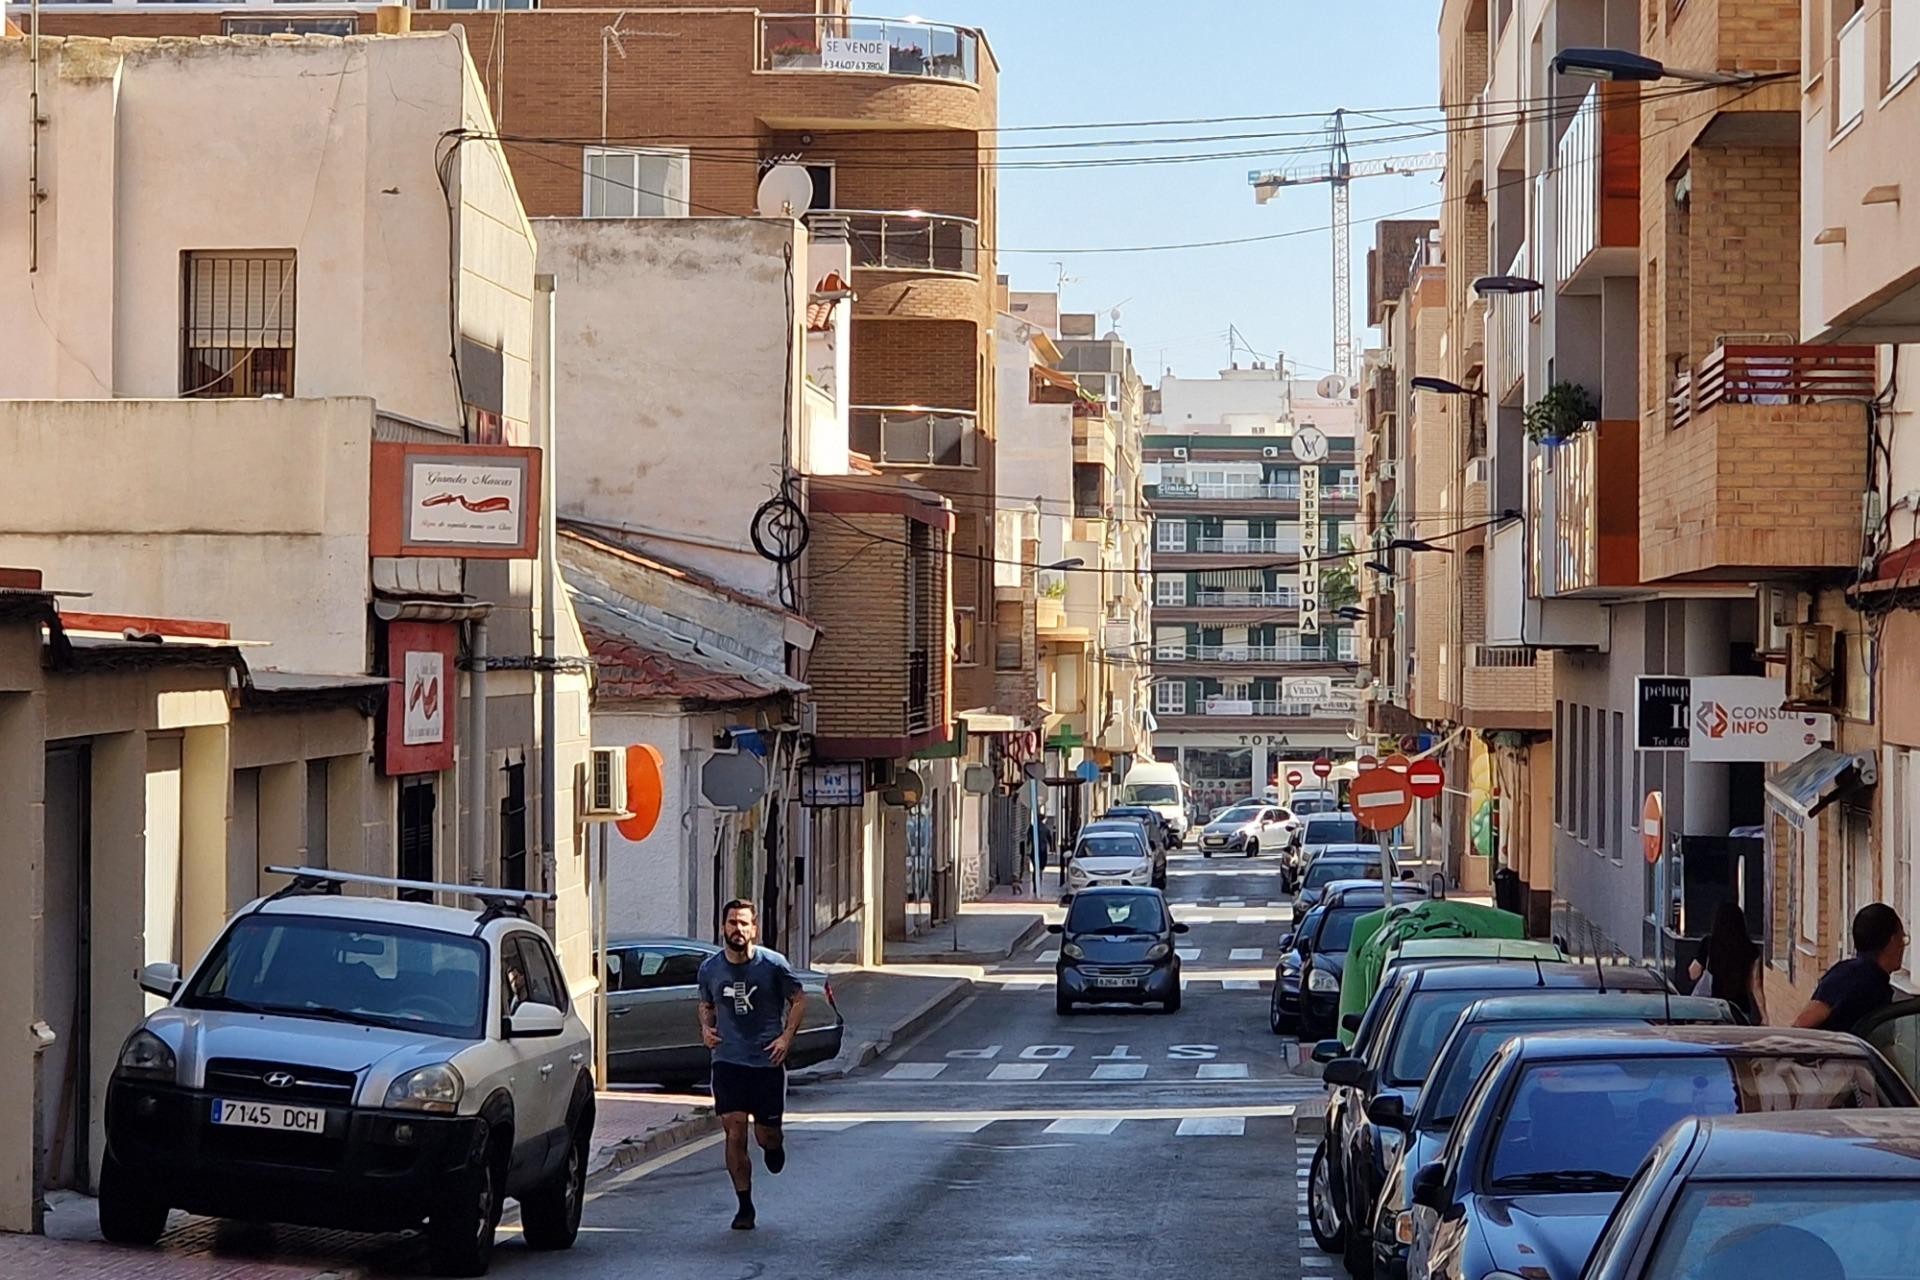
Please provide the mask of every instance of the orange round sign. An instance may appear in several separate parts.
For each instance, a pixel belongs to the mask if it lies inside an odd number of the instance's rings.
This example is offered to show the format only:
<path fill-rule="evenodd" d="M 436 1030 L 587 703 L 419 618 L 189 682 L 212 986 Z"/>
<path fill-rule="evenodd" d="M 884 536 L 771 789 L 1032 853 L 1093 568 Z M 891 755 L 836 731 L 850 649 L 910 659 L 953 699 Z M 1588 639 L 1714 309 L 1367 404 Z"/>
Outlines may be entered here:
<path fill-rule="evenodd" d="M 1407 774 L 1411 763 L 1406 755 L 1395 753 L 1386 757 L 1381 763 L 1383 767 L 1403 776 Z"/>
<path fill-rule="evenodd" d="M 1664 824 L 1663 799 L 1661 791 L 1655 790 L 1648 793 L 1644 803 L 1642 813 L 1641 836 L 1645 860 L 1650 865 L 1658 863 L 1663 849 L 1663 832 Z"/>
<path fill-rule="evenodd" d="M 646 839 L 656 829 L 664 804 L 664 757 L 658 749 L 648 744 L 634 744 L 627 748 L 626 761 L 627 808 L 631 816 L 617 822 L 616 828 L 625 839 L 636 842 Z"/>
<path fill-rule="evenodd" d="M 1406 777 L 1389 769 L 1372 769 L 1358 775 L 1349 785 L 1349 805 L 1355 819 L 1360 826 L 1375 832 L 1387 831 L 1403 825 L 1410 811 L 1413 799 Z"/>

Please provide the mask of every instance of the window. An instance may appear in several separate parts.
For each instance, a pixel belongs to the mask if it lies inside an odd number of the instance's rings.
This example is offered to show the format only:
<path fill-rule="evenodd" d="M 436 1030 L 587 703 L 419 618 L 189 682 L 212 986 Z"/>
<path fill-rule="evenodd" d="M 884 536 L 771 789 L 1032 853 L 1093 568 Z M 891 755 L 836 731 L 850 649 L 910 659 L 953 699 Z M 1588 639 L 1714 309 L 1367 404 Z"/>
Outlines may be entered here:
<path fill-rule="evenodd" d="M 1595 816 L 1594 831 L 1594 843 L 1598 851 L 1604 853 L 1608 846 L 1608 826 L 1614 803 L 1612 788 L 1612 771 L 1610 767 L 1607 711 L 1599 708 L 1596 712 L 1596 731 L 1595 768 L 1598 811 Z"/>
<path fill-rule="evenodd" d="M 1188 544 L 1188 524 L 1182 520 L 1164 520 L 1155 523 L 1156 549 L 1163 551 L 1186 551 Z"/>
<path fill-rule="evenodd" d="M 1892 905 L 1904 921 L 1912 921 L 1920 912 L 1920 881 L 1915 878 L 1913 803 L 1913 789 L 1916 775 L 1912 766 L 1913 752 L 1890 746 L 1884 749 L 1885 761 L 1880 789 L 1885 807 L 1885 821 L 1883 829 L 1880 900 Z M 1917 968 L 1912 947 L 1906 963 L 1909 974 Z"/>
<path fill-rule="evenodd" d="M 1610 845 L 1615 863 L 1622 862 L 1626 836 L 1621 819 L 1621 811 L 1634 801 L 1639 794 L 1637 790 L 1622 796 L 1616 794 L 1616 800 L 1608 821 L 1613 825 L 1613 836 Z M 1614 752 L 1619 755 L 1625 744 L 1624 717 L 1622 712 L 1614 711 L 1612 715 L 1612 740 Z M 1615 788 L 1617 794 L 1621 788 L 1617 780 Z"/>
<path fill-rule="evenodd" d="M 977 625 L 977 612 L 972 606 L 956 606 L 952 609 L 954 622 L 954 664 L 962 666 L 976 665 Z"/>
<path fill-rule="evenodd" d="M 293 394 L 296 302 L 294 252 L 289 250 L 241 253 L 192 251 L 182 254 L 182 347 L 180 395 L 189 397 L 240 398 Z"/>
<path fill-rule="evenodd" d="M 621 953 L 619 991 L 653 990 L 667 987 L 690 986 L 695 982 L 699 967 L 704 957 L 699 952 L 665 949 L 633 949 Z"/>
<path fill-rule="evenodd" d="M 524 762 L 513 762 L 503 769 L 503 792 L 500 803 L 500 887 L 521 890 L 526 889 L 527 813 Z"/>
<path fill-rule="evenodd" d="M 591 218 L 624 217 L 687 217 L 689 197 L 688 153 L 683 149 L 638 149 L 589 147 L 585 149 L 583 216 Z"/>
<path fill-rule="evenodd" d="M 994 663 L 995 671 L 1019 671 L 1023 662 L 1025 610 L 1019 601 L 995 603 L 995 640 Z"/>
<path fill-rule="evenodd" d="M 531 10 L 538 7 L 537 0 L 433 0 L 431 7 L 439 9 L 456 10 L 478 10 L 493 11 L 505 9 L 511 11 Z"/>
<path fill-rule="evenodd" d="M 1555 746 L 1554 824 L 1565 830 L 1567 824 L 1565 818 L 1566 808 L 1565 795 L 1569 770 L 1567 766 L 1570 746 L 1567 736 L 1566 705 L 1563 701 L 1555 701 L 1553 738 Z"/>
<path fill-rule="evenodd" d="M 1187 601 L 1187 581 L 1183 575 L 1164 575 L 1156 578 L 1156 588 L 1155 603 L 1164 606 L 1186 605 Z"/>
<path fill-rule="evenodd" d="M 347 37 L 357 34 L 357 22 L 352 16 L 337 17 L 267 18 L 223 17 L 221 34 L 225 36 L 267 36 L 283 34 Z"/>
<path fill-rule="evenodd" d="M 306 842 L 305 865 L 316 868 L 328 867 L 328 855 L 329 761 L 323 760 L 309 760 L 306 765 L 306 806 L 305 810 Z"/>
<path fill-rule="evenodd" d="M 1157 714 L 1176 715 L 1183 715 L 1187 713 L 1188 700 L 1186 683 L 1180 682 L 1168 682 L 1155 685 L 1154 709 Z"/>
<path fill-rule="evenodd" d="M 430 881 L 434 879 L 434 852 L 436 780 L 432 774 L 402 777 L 398 791 L 397 868 L 399 879 Z M 423 891 L 405 890 L 398 895 L 403 899 L 428 901 L 431 895 Z"/>
<path fill-rule="evenodd" d="M 510 1012 L 520 1004 L 529 1002 L 543 1004 L 566 1012 L 569 1007 L 568 990 L 556 960 L 545 941 L 533 933 L 515 932 L 502 938 L 502 963 L 508 979 L 503 985 L 503 995 L 512 994 Z"/>

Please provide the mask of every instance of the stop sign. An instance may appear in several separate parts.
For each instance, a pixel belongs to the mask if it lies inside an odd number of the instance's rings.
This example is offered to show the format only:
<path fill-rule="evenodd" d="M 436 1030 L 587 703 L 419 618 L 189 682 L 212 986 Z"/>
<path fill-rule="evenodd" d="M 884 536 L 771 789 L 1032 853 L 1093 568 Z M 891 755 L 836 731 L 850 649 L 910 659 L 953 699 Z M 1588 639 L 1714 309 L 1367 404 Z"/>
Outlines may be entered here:
<path fill-rule="evenodd" d="M 1403 825 L 1409 813 L 1413 799 L 1406 778 L 1388 769 L 1374 769 L 1361 774 L 1349 784 L 1349 802 L 1355 819 L 1362 827 L 1375 832 L 1387 831 Z"/>
<path fill-rule="evenodd" d="M 1330 759 L 1324 756 L 1318 758 L 1313 762 L 1312 769 L 1316 776 L 1323 779 L 1328 778 L 1332 771 L 1332 764 Z"/>
<path fill-rule="evenodd" d="M 1410 791 L 1415 798 L 1426 800 L 1436 798 L 1441 795 L 1444 787 L 1445 773 L 1437 759 L 1430 757 L 1413 763 L 1408 768 L 1406 778 Z"/>
<path fill-rule="evenodd" d="M 1303 780 L 1303 775 L 1297 770 L 1290 770 L 1285 777 L 1290 787 L 1300 785 Z"/>

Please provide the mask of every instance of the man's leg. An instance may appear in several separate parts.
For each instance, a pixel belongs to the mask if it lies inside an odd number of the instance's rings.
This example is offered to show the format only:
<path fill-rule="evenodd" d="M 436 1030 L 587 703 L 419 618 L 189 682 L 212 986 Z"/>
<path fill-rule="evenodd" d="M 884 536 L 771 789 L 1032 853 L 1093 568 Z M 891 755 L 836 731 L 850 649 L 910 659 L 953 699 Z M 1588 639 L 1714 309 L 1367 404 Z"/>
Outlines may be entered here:
<path fill-rule="evenodd" d="M 760 1072 L 754 1108 L 754 1133 L 769 1173 L 778 1174 L 784 1168 L 785 1160 L 783 1122 L 787 1071 L 782 1067 L 773 1067 Z"/>
<path fill-rule="evenodd" d="M 725 1137 L 725 1162 L 739 1205 L 731 1226 L 737 1230 L 752 1229 L 756 1223 L 751 1196 L 751 1162 L 748 1145 L 749 1116 L 743 1112 L 722 1114 L 721 1120 Z"/>

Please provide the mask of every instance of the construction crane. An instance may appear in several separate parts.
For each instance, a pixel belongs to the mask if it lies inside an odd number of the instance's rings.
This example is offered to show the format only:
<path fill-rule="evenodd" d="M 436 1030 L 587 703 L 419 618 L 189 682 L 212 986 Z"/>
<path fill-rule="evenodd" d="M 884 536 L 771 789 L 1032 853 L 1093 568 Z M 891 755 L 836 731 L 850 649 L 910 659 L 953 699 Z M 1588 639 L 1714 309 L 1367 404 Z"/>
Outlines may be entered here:
<path fill-rule="evenodd" d="M 1351 313 L 1351 224 L 1349 186 L 1352 179 L 1392 175 L 1408 176 L 1442 170 L 1446 161 L 1445 151 L 1354 161 L 1350 158 L 1344 122 L 1345 109 L 1335 110 L 1328 125 L 1328 162 L 1278 170 L 1249 172 L 1249 180 L 1257 203 L 1266 204 L 1281 188 L 1326 183 L 1331 189 L 1333 248 L 1334 371 L 1350 383 L 1354 376 Z"/>

